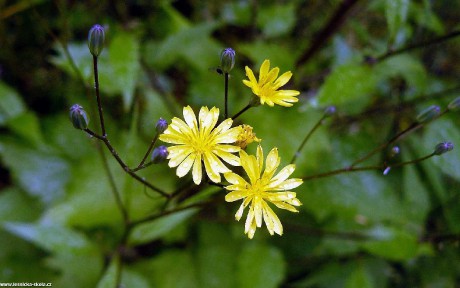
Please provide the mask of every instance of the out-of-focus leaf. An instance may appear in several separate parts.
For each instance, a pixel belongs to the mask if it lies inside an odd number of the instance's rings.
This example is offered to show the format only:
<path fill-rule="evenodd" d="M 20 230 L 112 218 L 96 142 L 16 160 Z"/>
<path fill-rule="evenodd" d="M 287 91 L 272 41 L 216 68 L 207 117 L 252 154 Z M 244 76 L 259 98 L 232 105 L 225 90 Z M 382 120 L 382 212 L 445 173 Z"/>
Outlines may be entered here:
<path fill-rule="evenodd" d="M 242 1 L 236 2 L 230 2 L 223 4 L 222 11 L 222 17 L 225 22 L 240 25 L 245 25 L 249 24 L 251 19 L 250 6 L 250 2 Z"/>
<path fill-rule="evenodd" d="M 374 286 L 372 282 L 372 280 L 369 274 L 363 265 L 358 265 L 352 272 L 346 282 L 345 285 L 346 288 L 353 288 L 357 287 L 364 288 L 373 288 Z"/>
<path fill-rule="evenodd" d="M 70 43 L 67 45 L 67 49 L 77 69 L 82 76 L 85 80 L 89 81 L 92 75 L 93 67 L 92 57 L 90 53 L 88 48 L 87 43 Z M 71 63 L 66 56 L 64 50 L 60 44 L 56 43 L 54 47 L 58 55 L 50 57 L 50 62 L 74 77 L 74 78 L 78 79 L 79 76 L 73 68 Z M 104 55 L 104 53 L 101 54 Z"/>
<path fill-rule="evenodd" d="M 276 247 L 259 244 L 248 244 L 241 250 L 240 255 L 237 261 L 237 286 L 242 288 L 249 287 L 254 288 L 259 287 L 263 288 L 274 287 L 278 287 L 284 278 L 286 270 L 284 259 L 280 251 Z"/>
<path fill-rule="evenodd" d="M 406 22 L 409 9 L 409 5 L 410 1 L 408 0 L 385 0 L 385 12 L 387 23 L 389 29 L 390 39 L 394 39 L 398 31 Z"/>
<path fill-rule="evenodd" d="M 218 23 L 202 23 L 189 28 L 185 28 L 176 33 L 171 35 L 163 41 L 159 43 L 151 42 L 147 42 L 144 52 L 147 63 L 156 69 L 165 69 L 179 62 L 184 62 L 191 65 L 199 70 L 204 71 L 211 67 L 219 65 L 219 54 L 222 48 L 217 42 L 210 37 L 210 33 L 217 27 Z M 215 55 L 214 58 L 209 56 Z"/>
<path fill-rule="evenodd" d="M 379 80 L 386 80 L 391 78 L 397 76 L 401 77 L 407 81 L 407 85 L 409 89 L 406 94 L 408 99 L 413 98 L 409 96 L 420 95 L 426 91 L 428 81 L 428 77 L 424 67 L 420 61 L 412 56 L 403 54 L 404 55 L 398 55 L 387 59 L 375 66 L 375 73 Z"/>
<path fill-rule="evenodd" d="M 63 196 L 64 188 L 69 181 L 70 173 L 70 168 L 68 163 L 63 159 L 50 152 L 44 152 L 27 147 L 13 140 L 0 139 L 0 153 L 3 162 L 12 172 L 14 178 L 25 191 L 32 195 L 41 197 L 42 202 L 49 203 Z"/>
<path fill-rule="evenodd" d="M 418 245 L 418 241 L 417 237 L 405 231 L 396 229 L 391 227 L 377 226 L 367 233 L 376 240 L 367 241 L 361 245 L 368 252 L 387 259 L 398 261 L 410 259 L 416 256 L 419 248 Z"/>
<path fill-rule="evenodd" d="M 443 23 L 439 18 L 433 11 L 432 7 L 434 3 L 425 0 L 420 3 L 415 2 L 417 1 L 411 1 L 411 13 L 419 26 L 424 27 L 433 32 L 439 35 L 440 34 L 445 33 L 445 29 Z"/>
<path fill-rule="evenodd" d="M 52 226 L 44 225 L 12 222 L 8 222 L 3 225 L 6 230 L 17 236 L 35 244 L 43 249 L 57 253 L 66 253 L 68 252 L 77 254 L 80 253 L 87 253 L 92 251 L 94 247 L 92 247 L 89 241 L 81 234 L 62 226 L 50 225 Z"/>
<path fill-rule="evenodd" d="M 147 288 L 153 287 L 152 286 L 148 280 L 150 277 L 150 275 L 145 276 L 141 274 L 134 270 L 130 269 L 126 266 L 122 271 L 120 287 L 125 287 Z M 109 287 L 116 287 L 114 286 L 106 286 Z"/>
<path fill-rule="evenodd" d="M 421 232 L 424 227 L 425 219 L 430 208 L 430 201 L 428 192 L 426 188 L 420 178 L 415 167 L 409 165 L 403 168 L 403 176 L 404 184 L 403 182 L 404 200 L 405 211 L 408 218 L 415 222 Z M 405 159 L 404 161 L 409 161 L 409 159 Z"/>
<path fill-rule="evenodd" d="M 104 274 L 98 283 L 97 288 L 111 288 L 116 287 L 117 282 L 118 274 L 121 268 L 120 265 L 120 259 L 118 255 L 115 255 L 111 260 L 110 264 L 104 273 Z"/>
<path fill-rule="evenodd" d="M 294 2 L 290 2 L 292 3 L 287 3 L 271 5 L 262 5 L 258 15 L 257 24 L 262 27 L 263 33 L 268 37 L 276 37 L 288 32 L 294 26 L 295 22 L 295 12 L 296 6 Z"/>
<path fill-rule="evenodd" d="M 144 275 L 148 275 L 149 280 L 152 283 L 150 287 L 163 288 L 168 288 L 172 287 L 179 288 L 192 288 L 199 287 L 196 277 L 196 268 L 192 256 L 188 251 L 169 250 L 146 262 L 138 264 L 138 270 L 142 269 Z"/>
<path fill-rule="evenodd" d="M 189 218 L 198 211 L 195 209 L 188 209 L 183 211 L 172 214 L 152 221 L 147 223 L 136 226 L 131 233 L 129 238 L 129 242 L 131 245 L 135 245 L 144 243 L 155 240 L 174 229 L 178 225 Z"/>
<path fill-rule="evenodd" d="M 9 222 L 2 225 L 6 230 L 19 237 L 33 243 L 39 247 L 53 253 L 53 256 L 47 259 L 47 266 L 63 272 L 57 279 L 53 280 L 53 285 L 59 285 L 59 287 L 83 287 L 94 286 L 102 268 L 102 258 L 95 246 L 82 234 L 63 226 L 40 224 L 19 223 L 15 222 Z"/>
<path fill-rule="evenodd" d="M 336 288 L 340 288 L 344 287 L 344 284 L 349 275 L 352 273 L 353 269 L 352 265 L 347 265 L 339 264 L 335 262 L 329 262 L 329 263 L 320 267 L 309 276 L 295 283 L 291 286 L 300 288 L 307 287 L 321 287 Z"/>
<path fill-rule="evenodd" d="M 42 217 L 44 221 L 82 227 L 92 227 L 100 225 L 108 225 L 110 226 L 121 223 L 121 215 L 116 206 L 107 175 L 103 167 L 100 159 L 94 151 L 93 153 L 80 160 L 79 164 L 72 167 L 72 177 L 70 182 L 67 187 L 67 196 L 64 200 L 47 210 L 44 216 Z M 123 180 L 122 172 L 115 169 L 116 165 L 110 166 L 117 184 L 120 185 L 119 180 Z"/>
<path fill-rule="evenodd" d="M 263 41 L 258 41 L 248 44 L 243 44 L 239 45 L 237 51 L 240 51 L 249 57 L 254 62 L 254 66 L 250 67 L 254 72 L 257 76 L 259 73 L 260 66 L 266 58 L 270 60 L 271 68 L 276 67 L 280 67 L 280 74 L 288 71 L 292 71 L 295 66 L 296 52 L 299 53 L 298 51 L 294 52 L 286 47 L 282 45 L 274 44 Z"/>
<path fill-rule="evenodd" d="M 23 138 L 29 142 L 37 145 L 43 143 L 43 138 L 39 122 L 39 120 L 36 115 L 31 112 L 26 112 L 17 117 L 9 120 L 7 124 L 10 129 L 15 133 Z"/>
<path fill-rule="evenodd" d="M 134 92 L 140 69 L 140 63 L 139 40 L 133 33 L 125 32 L 120 32 L 114 36 L 109 47 L 109 56 L 110 74 L 104 76 L 108 78 L 103 78 L 101 74 L 101 85 L 114 86 L 123 94 L 123 101 L 125 112 L 129 109 L 132 103 L 134 95 Z"/>
<path fill-rule="evenodd" d="M 2 126 L 10 119 L 16 117 L 24 112 L 26 108 L 22 100 L 17 92 L 12 88 L 8 86 L 4 83 L 0 81 L 0 126 Z"/>
<path fill-rule="evenodd" d="M 426 127 L 422 142 L 428 153 L 434 151 L 434 147 L 439 143 L 448 141 L 456 144 L 460 142 L 460 132 L 457 125 L 447 119 L 439 119 Z M 428 161 L 432 162 L 443 172 L 457 179 L 460 179 L 460 154 L 455 146 L 454 150 L 442 155 L 433 157 Z"/>
<path fill-rule="evenodd" d="M 370 94 L 375 90 L 376 78 L 372 68 L 365 65 L 348 64 L 337 67 L 327 78 L 325 82 L 322 86 L 318 94 L 318 102 L 322 105 L 341 105 L 349 102 L 358 100 L 363 103 L 368 103 L 369 99 L 371 101 Z"/>
<path fill-rule="evenodd" d="M 228 275 L 235 275 L 237 257 L 235 257 L 235 253 L 239 248 L 239 242 L 235 241 L 229 237 L 229 229 L 221 225 L 210 222 L 205 222 L 200 225 L 200 243 L 197 255 L 197 267 L 199 283 L 199 287 L 210 288 L 214 287 L 217 288 L 236 287 L 236 282 L 234 277 L 228 277 Z"/>
<path fill-rule="evenodd" d="M 37 201 L 31 197 L 25 194 L 24 192 L 17 188 L 8 188 L 2 190 L 0 194 L 0 222 L 9 221 L 28 221 L 36 219 L 41 211 L 41 207 Z"/>

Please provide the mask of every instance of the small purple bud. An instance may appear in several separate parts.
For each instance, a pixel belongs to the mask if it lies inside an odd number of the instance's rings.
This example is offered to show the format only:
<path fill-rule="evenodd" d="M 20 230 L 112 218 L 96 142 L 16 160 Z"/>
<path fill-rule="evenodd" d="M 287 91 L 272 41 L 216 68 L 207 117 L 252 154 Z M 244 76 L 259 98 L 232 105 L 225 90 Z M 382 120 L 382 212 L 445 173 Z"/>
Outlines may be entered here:
<path fill-rule="evenodd" d="M 328 106 L 325 110 L 324 112 L 325 116 L 329 117 L 330 116 L 334 115 L 336 112 L 336 107 L 334 106 Z"/>
<path fill-rule="evenodd" d="M 162 118 L 160 118 L 157 122 L 155 127 L 157 132 L 159 133 L 163 133 L 168 127 L 168 125 L 167 121 Z"/>
<path fill-rule="evenodd" d="M 452 150 L 453 150 L 454 147 L 452 143 L 450 142 L 444 142 L 440 143 L 435 146 L 434 155 L 441 155 Z"/>
<path fill-rule="evenodd" d="M 400 153 L 400 148 L 398 146 L 394 146 L 394 148 L 393 146 L 390 152 L 390 157 L 393 157 Z"/>
<path fill-rule="evenodd" d="M 221 53 L 221 59 L 220 66 L 221 70 L 225 73 L 229 73 L 233 68 L 235 63 L 235 55 L 236 55 L 235 51 L 231 48 L 225 48 Z"/>
<path fill-rule="evenodd" d="M 90 51 L 92 55 L 98 57 L 102 50 L 103 50 L 105 38 L 105 33 L 104 29 L 101 25 L 97 24 L 96 24 L 89 30 L 88 37 L 88 46 Z"/>
<path fill-rule="evenodd" d="M 153 150 L 151 159 L 153 163 L 157 164 L 160 163 L 164 162 L 167 158 L 168 154 L 169 154 L 166 146 L 159 146 Z"/>
<path fill-rule="evenodd" d="M 71 122 L 76 129 L 80 129 L 82 130 L 87 128 L 88 127 L 89 119 L 86 113 L 83 109 L 83 107 L 77 104 L 73 104 L 75 105 L 71 106 L 69 114 Z"/>
<path fill-rule="evenodd" d="M 416 120 L 420 123 L 426 123 L 438 117 L 441 111 L 440 107 L 436 105 L 433 105 L 423 110 L 417 115 Z"/>

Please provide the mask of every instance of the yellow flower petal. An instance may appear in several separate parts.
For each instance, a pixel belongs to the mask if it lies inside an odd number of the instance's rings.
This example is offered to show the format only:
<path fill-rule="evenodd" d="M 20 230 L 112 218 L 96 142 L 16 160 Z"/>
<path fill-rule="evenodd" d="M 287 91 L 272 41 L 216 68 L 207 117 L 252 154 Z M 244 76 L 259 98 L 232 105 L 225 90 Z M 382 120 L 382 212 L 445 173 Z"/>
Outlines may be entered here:
<path fill-rule="evenodd" d="M 198 185 L 201 183 L 202 177 L 202 169 L 201 156 L 199 153 L 196 157 L 195 161 L 194 161 L 192 174 L 194 183 Z"/>
<path fill-rule="evenodd" d="M 192 165 L 195 159 L 195 154 L 191 154 L 177 167 L 176 174 L 178 177 L 182 177 L 188 173 L 192 167 Z"/>
<path fill-rule="evenodd" d="M 190 128 L 192 129 L 196 129 L 197 125 L 196 117 L 195 114 L 190 106 L 187 106 L 183 108 L 183 114 L 185 121 Z M 179 120 L 181 121 L 180 118 Z"/>

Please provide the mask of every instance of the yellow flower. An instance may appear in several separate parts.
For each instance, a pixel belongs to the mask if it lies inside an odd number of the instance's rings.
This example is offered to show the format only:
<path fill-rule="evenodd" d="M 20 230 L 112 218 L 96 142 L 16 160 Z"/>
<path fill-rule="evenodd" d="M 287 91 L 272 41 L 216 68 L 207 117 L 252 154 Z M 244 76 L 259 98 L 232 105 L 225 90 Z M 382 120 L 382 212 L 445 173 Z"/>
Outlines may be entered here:
<path fill-rule="evenodd" d="M 183 177 L 192 169 L 193 180 L 197 185 L 201 183 L 202 177 L 202 162 L 210 180 L 216 183 L 221 181 L 220 173 L 223 173 L 231 171 L 222 163 L 221 159 L 230 164 L 236 166 L 240 165 L 239 157 L 230 153 L 238 152 L 240 147 L 228 144 L 235 142 L 240 132 L 238 127 L 230 128 L 233 122 L 230 118 L 225 120 L 215 128 L 218 120 L 219 113 L 219 109 L 214 107 L 210 110 L 206 107 L 202 107 L 199 112 L 198 121 L 191 107 L 189 106 L 183 108 L 184 121 L 176 117 L 172 118 L 172 122 L 159 138 L 162 141 L 177 145 L 168 147 L 169 168 L 177 167 L 176 173 L 178 177 Z"/>
<path fill-rule="evenodd" d="M 255 132 L 254 134 L 253 129 L 254 128 L 249 125 L 244 124 L 239 126 L 240 132 L 235 143 L 235 144 L 243 149 L 244 149 L 248 146 L 247 145 L 255 141 L 260 143 L 261 139 L 257 138 Z"/>
<path fill-rule="evenodd" d="M 249 183 L 240 176 L 232 172 L 224 174 L 226 180 L 231 184 L 224 188 L 231 191 L 225 197 L 226 202 L 231 202 L 243 199 L 243 202 L 235 215 L 236 221 L 240 220 L 246 207 L 250 204 L 249 211 L 246 219 L 245 228 L 245 233 L 252 240 L 257 227 L 262 227 L 262 220 L 264 221 L 270 234 L 276 233 L 282 236 L 283 230 L 281 222 L 277 216 L 266 202 L 270 202 L 279 208 L 295 212 L 299 211 L 293 206 L 301 206 L 300 202 L 296 197 L 296 192 L 288 191 L 301 185 L 304 182 L 299 178 L 287 179 L 295 171 L 295 165 L 291 164 L 285 167 L 278 173 L 274 175 L 280 163 L 280 159 L 277 148 L 273 148 L 269 153 L 267 157 L 264 172 L 263 169 L 263 151 L 260 144 L 257 149 L 257 157 L 248 154 L 242 150 L 240 152 L 240 158 L 241 164 L 249 179 Z"/>
<path fill-rule="evenodd" d="M 294 97 L 300 94 L 299 91 L 293 90 L 277 90 L 288 82 L 293 74 L 289 71 L 284 73 L 277 79 L 279 71 L 278 66 L 270 70 L 270 61 L 266 59 L 260 67 L 259 81 L 257 81 L 252 70 L 246 66 L 245 68 L 247 76 L 250 80 L 243 80 L 244 84 L 252 89 L 252 92 L 260 98 L 260 103 L 262 104 L 266 103 L 270 106 L 277 104 L 282 106 L 289 107 L 293 105 L 292 103 L 298 102 L 298 98 Z"/>

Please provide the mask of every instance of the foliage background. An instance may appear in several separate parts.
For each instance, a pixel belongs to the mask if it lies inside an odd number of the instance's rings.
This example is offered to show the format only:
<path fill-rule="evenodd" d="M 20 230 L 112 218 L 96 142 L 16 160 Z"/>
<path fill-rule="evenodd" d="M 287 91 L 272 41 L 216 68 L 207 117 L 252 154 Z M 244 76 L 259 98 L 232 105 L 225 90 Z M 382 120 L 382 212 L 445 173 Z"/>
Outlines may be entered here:
<path fill-rule="evenodd" d="M 219 66 L 219 52 L 227 46 L 237 51 L 237 62 L 230 79 L 230 115 L 246 105 L 252 94 L 242 83 L 245 64 L 256 70 L 266 57 L 283 71 L 291 70 L 295 74 L 290 87 L 301 91 L 300 102 L 291 108 L 261 106 L 248 111 L 238 120 L 253 126 L 266 151 L 275 146 L 279 147 L 282 163 L 287 164 L 306 134 L 321 116 L 326 105 L 336 105 L 338 113 L 314 134 L 299 157 L 295 176 L 302 177 L 345 167 L 411 124 L 420 110 L 436 103 L 443 109 L 458 95 L 460 40 L 452 36 L 445 41 L 430 41 L 459 31 L 460 1 L 403 0 L 385 1 L 224 1 L 8 1 L 2 0 L 0 7 L 0 282 L 52 282 L 54 287 L 114 287 L 119 275 L 125 287 L 453 287 L 460 284 L 459 223 L 460 155 L 457 150 L 416 164 L 393 169 L 384 177 L 381 171 L 364 171 L 308 180 L 296 190 L 303 205 L 299 214 L 279 213 L 286 235 L 270 237 L 265 229 L 260 229 L 252 241 L 243 234 L 244 225 L 233 220 L 237 205 L 224 202 L 224 191 L 210 185 L 193 190 L 180 200 L 190 204 L 213 198 L 212 204 L 167 215 L 133 229 L 125 246 L 121 244 L 122 218 L 113 198 L 106 171 L 94 140 L 72 127 L 68 119 L 68 107 L 79 102 L 91 115 L 92 125 L 97 124 L 92 87 L 92 65 L 86 42 L 87 32 L 97 22 L 106 28 L 106 47 L 100 58 L 100 78 L 108 135 L 122 157 L 133 167 L 140 160 L 153 135 L 157 119 L 180 115 L 182 105 L 191 105 L 197 111 L 201 105 L 223 107 L 223 78 L 208 68 Z M 400 162 L 430 154 L 437 142 L 448 141 L 460 146 L 459 114 L 448 113 L 398 142 L 401 152 L 393 161 Z M 124 173 L 110 155 L 106 153 L 118 189 L 132 219 L 141 219 L 158 211 L 165 201 Z M 188 179 L 180 179 L 164 164 L 149 167 L 138 174 L 169 192 L 191 185 Z M 384 151 L 365 163 L 383 163 L 388 151 Z M 405 53 L 385 54 L 412 45 L 417 47 Z"/>

